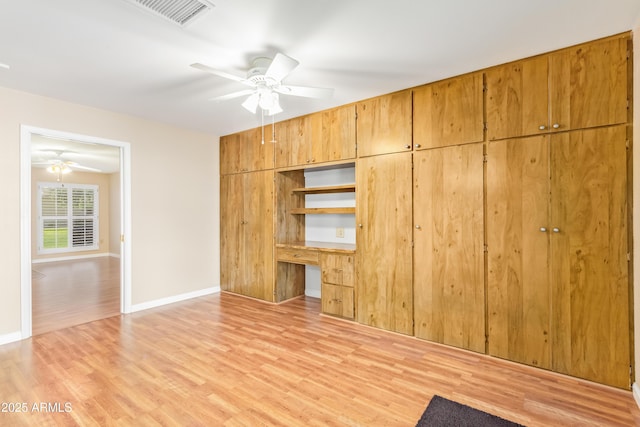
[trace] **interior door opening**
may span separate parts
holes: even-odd
[[[33,335],[123,313],[130,312],[130,188],[129,143],[53,130],[22,126],[21,131],[21,338],[25,339]]]

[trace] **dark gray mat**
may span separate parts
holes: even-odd
[[[435,394],[415,427],[517,427],[524,427],[523,425],[512,422],[496,416],[439,396]]]

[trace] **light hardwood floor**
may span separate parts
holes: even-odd
[[[120,262],[118,258],[112,257],[97,257],[74,260],[37,263],[32,265],[32,334],[36,335],[120,314]]]
[[[640,426],[640,412],[629,391],[619,390],[429,342],[319,315],[319,299],[302,298],[275,305],[224,293],[203,297],[129,315],[122,315],[36,336],[28,340],[0,347],[0,401],[27,404],[29,414],[0,413],[0,425],[249,426],[414,426],[434,393],[529,426]],[[41,402],[52,403],[56,413],[33,413],[32,406]]]

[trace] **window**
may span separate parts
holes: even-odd
[[[98,185],[50,183],[39,183],[38,188],[38,253],[56,253],[98,249],[99,238],[98,233]]]

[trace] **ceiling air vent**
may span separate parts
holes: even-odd
[[[128,0],[129,2],[141,7],[145,10],[161,16],[181,26],[184,26],[204,14],[215,5],[205,0]]]

